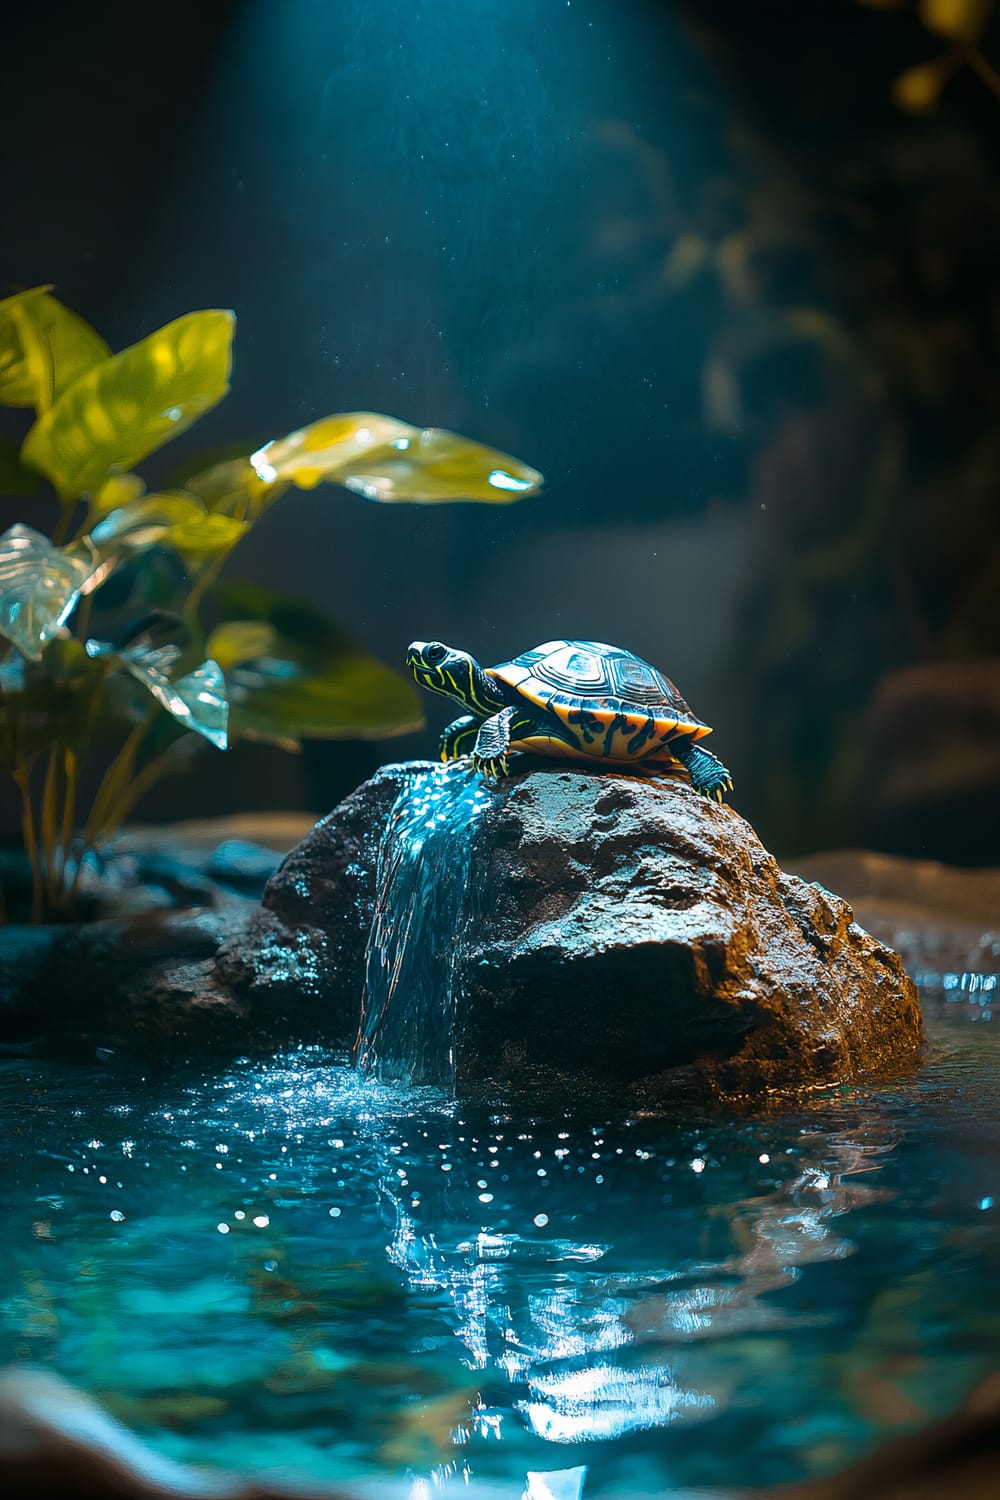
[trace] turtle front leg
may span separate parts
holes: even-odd
[[[477,735],[483,720],[473,715],[463,715],[447,726],[440,737],[438,752],[439,758],[443,763],[470,755],[476,742]]]
[[[474,768],[486,777],[491,779],[508,773],[507,757],[512,739],[516,739],[530,724],[530,720],[519,708],[510,705],[481,723],[471,757]]]
[[[724,800],[724,792],[733,790],[732,774],[713,753],[703,749],[689,736],[669,740],[666,747],[671,755],[681,762],[689,773],[694,790],[699,794],[715,800],[721,804]]]

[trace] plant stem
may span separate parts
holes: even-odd
[[[58,884],[60,893],[65,897],[66,874],[74,830],[76,803],[78,762],[75,751],[65,746],[63,753],[63,775],[65,784],[60,851],[59,875]]]
[[[58,546],[64,544],[70,526],[75,507],[63,504],[61,510],[59,519],[53,530],[52,537],[53,544]]]
[[[193,629],[193,633],[198,634],[195,629],[197,614],[205,593],[215,582],[228,557],[228,552],[222,556],[215,559],[206,566],[192,587],[185,604],[183,612],[185,620]]]
[[[90,618],[93,605],[94,594],[92,593],[84,596],[81,600],[77,611],[76,630],[77,637],[81,643],[85,643],[88,635]]]
[[[105,832],[110,832],[124,822],[140,799],[166,770],[165,762],[172,746],[144,766],[140,772],[122,789],[117,801],[113,803],[106,816],[103,827],[95,832],[95,841],[99,841]]]
[[[115,795],[117,781],[129,776],[135,757],[152,721],[150,716],[135,725],[117,754],[108,767],[100,783],[83,830],[83,841],[85,849],[91,847],[97,830],[105,824],[108,807]]]
[[[45,885],[46,900],[49,908],[55,906],[58,893],[58,876],[57,872],[58,788],[59,751],[54,745],[49,751],[43,790],[40,819],[41,842],[44,859]]]
[[[43,910],[43,893],[42,872],[30,798],[30,762],[29,765],[16,768],[12,773],[12,778],[20,790],[22,803],[22,835],[26,852],[31,866],[33,895],[32,906],[32,920],[35,925],[41,925]]]

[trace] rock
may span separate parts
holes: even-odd
[[[452,931],[439,933],[429,961],[438,965],[442,996],[450,972],[460,999],[455,1025],[455,1072],[459,1091],[573,1076],[626,1086],[642,1101],[689,1081],[726,1096],[769,1094],[904,1069],[916,1062],[923,1036],[917,995],[896,954],[854,924],[850,906],[821,887],[783,872],[736,811],[707,802],[678,781],[546,768],[514,775],[493,791],[483,814],[465,833],[471,842],[470,885],[475,894]],[[269,882],[247,946],[227,945],[220,969],[252,1010],[282,1010],[303,1039],[350,1043],[355,1033],[374,904],[379,847],[398,793],[435,769],[426,762],[385,767],[312,830]],[[460,766],[436,771],[457,784],[469,774]],[[446,880],[454,862],[437,850],[440,878]]]
[[[861,823],[864,842],[895,854],[920,858],[930,851],[945,860],[959,865],[985,865],[997,863],[996,834],[1000,818],[1000,660],[921,662],[883,678],[868,712],[863,739],[864,766]]]
[[[795,873],[837,890],[851,903],[857,918],[867,930],[898,951],[909,974],[925,989],[960,979],[963,974],[996,979],[1000,976],[1000,869],[961,869],[935,861],[906,859],[865,850],[839,850],[805,856],[793,862]]]
[[[245,1051],[269,1039],[258,1038],[245,1009],[215,978],[215,956],[222,942],[247,928],[249,909],[224,911],[153,911],[129,918],[34,928],[11,925],[0,928],[0,1044],[10,1051],[40,1038],[51,1051],[91,1055],[98,1049],[168,1055]]]
[[[302,1488],[183,1465],[161,1455],[132,1434],[91,1399],[55,1375],[39,1368],[10,1366],[0,1371],[0,1487],[4,1494],[22,1500],[91,1500],[112,1496],[122,1500],[276,1500],[350,1500],[344,1490],[310,1485]]]
[[[84,869],[82,907],[91,920],[34,926],[14,921],[0,927],[0,1049],[17,1052],[42,1046],[62,1052],[87,1053],[126,1050],[163,1056],[256,1050],[285,1039],[282,1016],[261,1014],[258,1025],[219,980],[214,959],[223,939],[237,944],[267,878],[280,863],[281,855],[310,825],[301,815],[249,814],[244,817],[197,821],[168,827],[127,827]],[[24,856],[10,855],[4,872],[21,878],[21,908],[30,908],[30,876],[24,881]]]
[[[1000,1493],[1000,1374],[995,1373],[978,1384],[961,1409],[917,1431],[896,1437],[835,1475],[803,1484],[785,1485],[756,1494],[756,1500],[994,1500]]]

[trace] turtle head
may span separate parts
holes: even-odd
[[[505,701],[496,684],[469,654],[441,643],[414,641],[407,650],[406,663],[416,680],[421,686],[455,700],[472,712],[486,716],[494,713],[504,706]]]

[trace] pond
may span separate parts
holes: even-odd
[[[785,1481],[830,1471],[890,1433],[950,1410],[1000,1359],[1000,1301],[988,1294],[1000,1269],[1000,1037],[992,1019],[993,975],[925,991],[932,1057],[919,1076],[900,1083],[829,1090],[792,1112],[741,1119],[594,1114],[580,1101],[563,1114],[455,1101],[432,1089],[405,1090],[360,1077],[339,1055],[309,1049],[206,1071],[138,1072],[113,1058],[86,1066],[18,1056],[0,1066],[5,1224],[0,1281],[0,1358],[45,1365],[95,1395],[159,1450],[182,1460],[353,1484],[361,1495],[520,1497],[528,1472],[572,1471],[548,1482],[549,1493],[592,1499]]]

